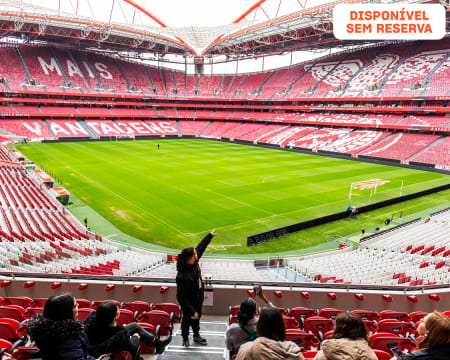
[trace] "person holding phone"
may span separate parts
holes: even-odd
[[[256,304],[255,300],[251,298],[246,298],[240,305],[240,309],[237,315],[238,323],[231,324],[226,333],[226,344],[227,348],[231,353],[232,355],[237,353],[241,345],[247,342],[255,340],[257,336],[257,330],[256,330],[258,319],[256,316]],[[253,286],[254,295],[264,301],[267,307],[269,308],[274,306],[263,293],[261,286],[257,285]]]
[[[397,351],[394,359],[403,360],[448,360],[450,357],[450,318],[438,311],[434,311],[433,313],[429,314],[421,320],[417,330],[422,339],[419,343],[419,347],[418,351],[407,354],[403,354]]]
[[[177,299],[181,307],[182,315],[181,327],[183,342],[183,346],[190,347],[189,338],[189,330],[191,326],[194,334],[193,340],[196,344],[207,345],[207,339],[200,337],[200,320],[202,313],[202,307],[204,299],[204,285],[202,280],[201,271],[199,264],[199,260],[214,236],[216,235],[214,228],[210,233],[206,235],[196,248],[190,247],[184,248],[178,256],[177,265],[177,274],[176,278],[177,290]]]

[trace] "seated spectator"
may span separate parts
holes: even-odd
[[[86,330],[89,342],[89,351],[92,355],[97,356],[103,353],[110,353],[116,351],[127,351],[131,353],[133,360],[138,360],[140,357],[140,340],[147,346],[155,347],[157,354],[161,354],[165,349],[166,345],[171,341],[171,336],[164,340],[161,340],[140,327],[136,322],[121,326],[117,326],[116,322],[120,315],[120,310],[114,301],[104,301],[98,305],[97,310],[91,313],[84,322],[86,326]]]
[[[238,323],[231,324],[226,333],[226,345],[228,350],[233,354],[238,352],[240,346],[244,343],[255,340],[257,337],[257,333],[256,328],[258,320],[255,316],[256,312],[256,302],[251,298],[247,298],[240,304],[240,310],[237,315]],[[266,297],[261,290],[257,295],[265,302],[268,307],[273,307],[273,305]]]
[[[419,350],[415,352],[398,356],[397,358],[403,360],[446,360],[450,359],[450,318],[446,316],[442,313],[435,310],[433,313],[429,314],[421,320],[421,322],[417,329],[419,334],[423,337],[419,344]]]
[[[78,315],[78,305],[74,297],[70,294],[61,294],[50,297],[45,304],[42,316],[40,315],[30,321],[28,325],[28,333],[39,349],[39,357],[43,360],[95,360],[95,358],[88,353],[88,343],[87,338],[84,332],[83,324],[75,320]],[[101,355],[97,360],[103,359],[106,355]]]
[[[368,346],[368,335],[366,327],[361,318],[357,315],[349,313],[341,313],[337,315],[333,338],[322,342],[321,349],[313,360],[377,360],[377,357],[373,350]]]
[[[294,342],[289,341],[285,341],[285,327],[281,311],[280,309],[273,307],[268,307],[262,311],[257,324],[257,331],[258,337],[255,341],[242,344],[237,355],[236,360],[302,360],[304,359],[301,353],[301,348],[297,346]]]

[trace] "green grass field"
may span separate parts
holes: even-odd
[[[450,179],[445,175],[386,166],[260,148],[256,147],[202,140],[174,140],[105,142],[59,143],[43,144],[35,143],[18,146],[19,150],[30,159],[53,173],[69,191],[123,232],[143,241],[174,248],[192,245],[214,227],[219,235],[210,247],[210,252],[243,254],[284,251],[313,246],[325,241],[360,229],[361,223],[347,220],[312,229],[248,249],[245,240],[249,235],[313,218],[345,210],[349,204],[359,206],[368,203],[370,190],[358,191],[352,200],[348,200],[349,188],[352,182],[378,178],[391,181],[379,188],[372,202],[398,196],[403,181],[403,195],[448,183]],[[375,212],[377,216],[363,215],[369,225],[384,218],[387,213],[410,206],[411,210],[420,210],[448,201],[450,192],[446,191],[393,208]],[[83,213],[77,213],[78,218],[83,218]],[[95,230],[95,222],[89,224]],[[158,152],[157,143],[162,146]]]

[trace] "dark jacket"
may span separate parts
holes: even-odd
[[[98,325],[95,318],[95,312],[93,312],[82,322],[84,323],[89,343],[88,349],[89,353],[97,357],[103,354],[110,353],[116,351],[128,350],[129,347],[130,337],[127,330],[124,326],[108,326],[106,327]]]
[[[201,270],[198,261],[193,264],[186,264],[182,261],[178,260],[177,265],[177,271],[178,271],[176,279],[177,287],[177,299],[185,315],[190,317],[196,312],[201,313],[201,310],[204,298],[204,287],[201,275]],[[196,250],[198,259],[200,259],[210,242],[213,236],[209,234],[197,245]]]
[[[28,333],[39,349],[39,356],[44,360],[95,360],[95,358],[88,353],[88,342],[84,330],[83,324],[77,321],[73,320],[54,321],[38,316],[30,321],[28,325]]]
[[[420,350],[407,355],[404,355],[399,359],[404,360],[446,360],[450,359],[450,344],[445,344],[447,345],[442,345],[438,346],[425,350]]]

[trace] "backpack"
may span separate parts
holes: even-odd
[[[241,323],[239,323],[239,327],[247,334],[247,338],[245,339],[244,343],[254,341],[258,336],[256,330],[251,332],[249,331],[244,327],[243,327]]]

